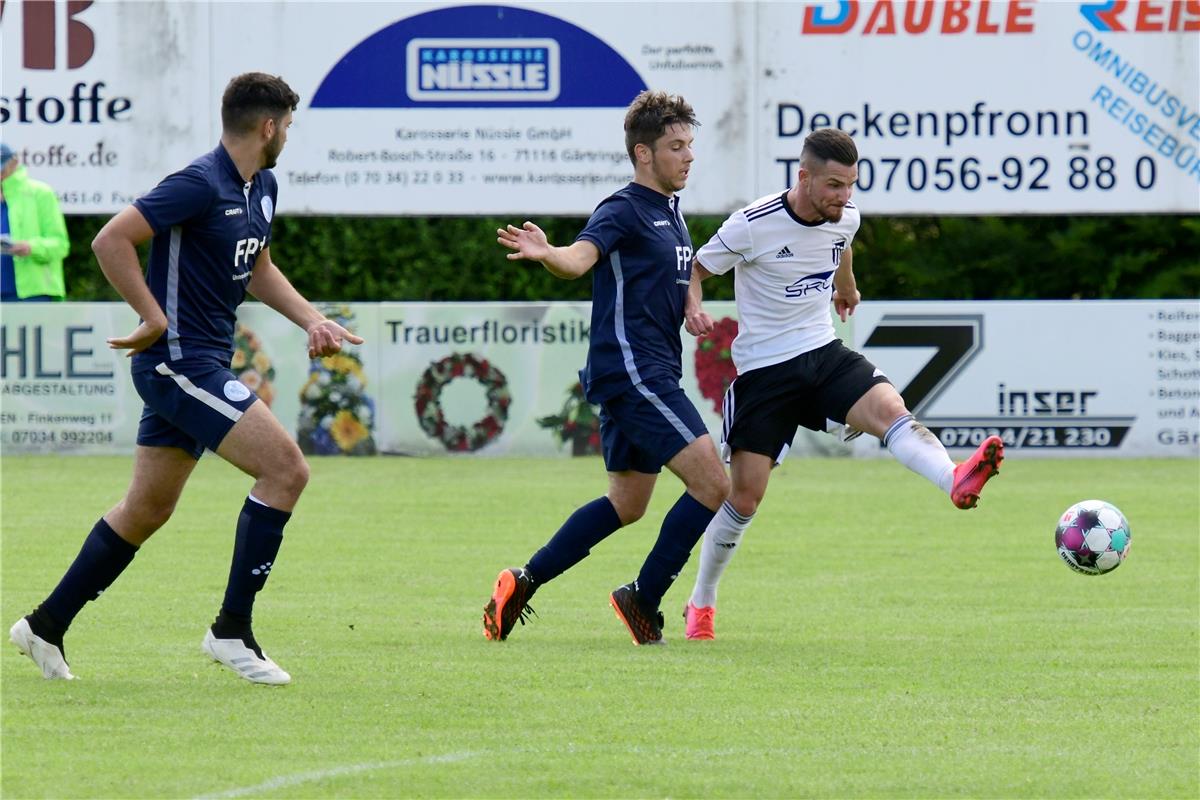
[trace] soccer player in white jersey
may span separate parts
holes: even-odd
[[[738,375],[724,398],[724,448],[731,465],[731,493],[705,531],[695,586],[685,612],[688,639],[713,639],[717,584],[765,494],[771,470],[785,455],[799,426],[825,432],[834,424],[853,435],[863,432],[879,437],[897,460],[947,493],[957,508],[974,508],[984,483],[999,470],[1004,448],[1000,437],[990,436],[968,460],[956,466],[938,439],[914,418],[887,377],[860,354],[845,347],[835,336],[829,303],[844,321],[861,301],[853,273],[851,244],[861,221],[858,209],[849,201],[857,175],[858,150],[850,136],[836,129],[821,129],[805,138],[797,182],[786,192],[763,197],[731,215],[695,257],[684,327],[694,336],[711,332],[714,321],[702,310],[701,280],[733,270],[740,330],[731,349]]]

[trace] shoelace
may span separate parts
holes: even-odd
[[[530,616],[537,616],[537,612],[530,605],[526,604],[519,613],[518,618],[519,624],[525,625]]]

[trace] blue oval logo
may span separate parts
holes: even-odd
[[[310,105],[314,108],[543,107],[624,107],[647,86],[630,64],[601,39],[568,22],[546,14],[505,6],[460,6],[431,11],[398,21],[369,36],[338,61],[322,81]]]

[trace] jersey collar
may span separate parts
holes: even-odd
[[[679,199],[677,194],[672,197],[668,197],[656,191],[635,182],[630,182],[626,187],[629,191],[643,199],[663,206],[674,212],[677,207]]]
[[[218,145],[214,152],[217,160],[221,162],[225,170],[232,178],[239,185],[253,184],[255,178],[257,178],[258,173],[249,181],[244,180],[237,168],[235,164],[222,143],[218,143]]]
[[[782,195],[782,200],[783,206],[789,216],[797,223],[806,227],[818,227],[825,224],[828,220],[823,219],[816,221],[807,221],[799,217],[790,206],[787,197],[788,191],[785,190]]]

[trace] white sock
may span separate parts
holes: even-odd
[[[910,413],[894,421],[883,437],[883,442],[895,458],[909,469],[923,476],[947,494],[951,492],[955,465],[942,444],[927,428],[919,423]]]
[[[746,516],[736,511],[729,502],[725,501],[706,529],[702,542],[699,568],[690,601],[695,607],[716,607],[717,586],[726,567],[733,556],[740,539],[751,523],[754,515]]]

